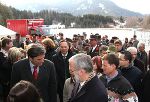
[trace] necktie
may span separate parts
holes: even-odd
[[[90,52],[92,53],[93,51],[93,47],[92,47]]]
[[[82,87],[80,83],[79,85],[77,93],[78,92],[80,91]]]
[[[38,76],[37,67],[37,66],[32,67],[34,68],[33,75],[34,79],[36,80]]]
[[[64,61],[66,58],[66,56],[63,56]]]

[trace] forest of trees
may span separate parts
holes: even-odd
[[[114,18],[117,19],[114,17],[109,16],[95,15],[89,14],[81,16],[73,16],[72,14],[66,13],[59,13],[54,11],[48,10],[42,10],[38,12],[34,12],[25,10],[22,11],[14,8],[15,7],[9,7],[0,3],[0,25],[6,26],[6,20],[9,19],[36,19],[43,18],[44,20],[44,24],[47,25],[55,24],[60,23],[66,25],[66,27],[70,27],[71,25],[71,23],[73,23],[75,24],[74,27],[79,28],[92,28],[107,27],[111,27],[108,25],[112,24],[115,25]],[[121,23],[126,22],[126,27],[141,27],[146,29],[150,29],[150,16],[148,15],[142,18],[134,17],[122,17],[122,16],[119,18],[118,19]]]
[[[45,22],[43,23],[46,25],[50,25],[54,23],[59,22],[62,24],[66,25],[66,27],[69,27],[71,23],[75,23],[76,24],[75,27],[80,27],[84,28],[93,27],[91,28],[100,27],[104,27],[109,23],[114,23],[112,17],[99,15],[94,15],[88,14],[90,15],[77,16],[79,17],[75,16],[74,16],[68,13],[59,13],[54,11],[48,10],[42,10],[38,12],[27,11],[25,10],[21,11],[16,9],[12,7],[8,7],[0,3],[0,24],[6,26],[6,20],[9,19],[34,19],[43,18]]]

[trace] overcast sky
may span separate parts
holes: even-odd
[[[119,6],[126,9],[137,12],[144,14],[150,14],[150,6],[148,2],[150,1],[148,0],[111,0],[114,2]],[[29,7],[28,4],[36,4],[34,3],[39,4],[44,4],[44,3],[46,4],[51,3],[49,4],[54,3],[59,3],[61,1],[67,1],[65,0],[0,0],[1,2],[6,4],[6,5],[10,6],[10,5],[18,9],[22,9],[22,7],[26,7],[21,5],[27,5],[25,6],[29,8],[28,9],[33,7]],[[77,1],[79,0],[75,0]]]
[[[149,0],[111,0],[114,2],[119,6],[126,9],[137,12],[144,14],[150,14],[150,9]]]

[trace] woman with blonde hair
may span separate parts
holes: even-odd
[[[21,60],[22,59],[27,57],[26,54],[27,56],[27,51],[25,49],[21,48],[19,48],[19,49],[22,54]]]
[[[47,59],[51,61],[52,60],[52,56],[55,54],[56,54],[55,48],[56,46],[53,40],[49,38],[44,38],[46,39],[42,40],[42,43],[46,50],[45,57],[45,59]]]
[[[9,49],[8,54],[8,60],[12,61],[11,62],[11,63],[15,63],[17,61],[21,59],[22,55],[22,53],[19,48],[15,47],[13,47]]]

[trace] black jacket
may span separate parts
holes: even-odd
[[[73,56],[74,54],[70,51],[69,50],[67,57],[66,55],[66,59],[63,59],[63,57],[61,53],[62,52],[59,52],[52,57],[52,60],[55,66],[57,77],[57,84],[58,82],[57,87],[57,91],[60,97],[61,97],[61,102],[63,99],[62,100],[63,96],[63,91],[65,80],[70,77],[69,70],[69,61],[68,63],[69,58]]]
[[[72,96],[69,102],[108,102],[108,97],[106,89],[104,85],[101,81],[101,79],[100,81],[96,75],[95,77],[94,77],[81,88],[81,89],[77,94],[77,89],[79,88],[77,88],[79,85],[79,83],[76,83],[75,88],[73,90]]]
[[[93,59],[94,56],[98,56],[99,54],[99,46],[97,44],[97,46],[94,50],[93,52],[91,48],[90,52],[87,54],[90,55]]]
[[[44,101],[45,102],[57,102],[57,89],[56,76],[54,64],[50,61],[46,60],[44,60],[44,63],[39,67],[39,71],[37,80],[35,80],[32,74],[30,64],[28,59],[23,59],[19,61],[14,64],[13,67],[11,77],[11,86],[12,86],[21,80],[25,80],[30,82],[34,84],[38,89]]]
[[[149,102],[150,98],[150,69],[146,74],[142,82],[142,102]]]
[[[56,54],[56,53],[55,49],[49,48],[46,50],[45,57],[45,59],[47,59],[51,61],[52,61],[52,56]]]
[[[112,93],[108,96],[111,96],[109,100],[111,102],[110,99],[111,101],[111,97],[114,97],[110,95],[113,93],[116,94],[114,95],[120,98],[122,101],[122,98],[126,95],[130,94],[130,93],[134,92],[134,90],[132,86],[128,80],[121,75],[120,71],[118,71],[118,75],[108,82],[107,81],[106,75],[102,75],[100,78],[101,80],[104,84],[108,91]]]
[[[141,83],[143,76],[142,77],[143,74],[142,73],[137,67],[133,66],[130,64],[128,67],[124,68],[118,68],[121,70],[121,74],[130,82],[133,87],[135,91],[135,92],[137,95],[140,101],[141,98],[142,90],[141,86],[142,88],[142,81]]]

